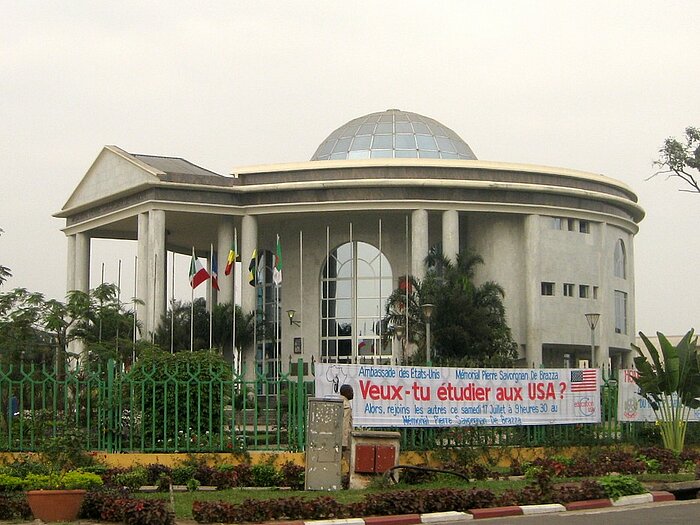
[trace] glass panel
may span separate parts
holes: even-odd
[[[437,146],[435,140],[432,136],[422,135],[417,135],[416,137],[419,150],[432,150],[437,151]]]
[[[414,136],[411,134],[396,134],[396,149],[411,149],[416,150],[416,142]]]
[[[389,114],[390,115],[382,115],[379,121],[379,122],[384,123],[393,123],[393,115]]]
[[[395,121],[398,122],[405,122],[409,121],[407,113],[399,112],[394,114]]]
[[[347,153],[345,152],[341,152],[337,153],[334,153],[329,156],[329,160],[342,160],[347,158]]]
[[[451,140],[446,138],[440,137],[436,138],[439,149],[444,152],[456,153],[456,150]]]
[[[458,153],[463,154],[461,155],[471,156],[470,152],[465,143],[460,140],[455,140],[454,143]]]
[[[393,156],[393,150],[372,150],[371,153],[371,158],[392,158]]]
[[[377,126],[375,132],[375,134],[383,134],[388,133],[390,134],[394,132],[393,123],[389,122],[388,123],[384,122],[377,124]]]
[[[357,294],[358,298],[375,298],[379,296],[379,279],[363,279],[357,281]],[[386,296],[391,292],[391,288],[382,288]]]
[[[444,159],[458,159],[461,157],[455,153],[453,153],[441,152],[440,156]]]
[[[360,126],[357,135],[369,135],[373,134],[375,128],[375,124],[373,123],[365,123]]]
[[[443,127],[436,123],[430,123],[429,127],[431,130],[433,135],[444,137],[448,136],[447,132],[445,131]]]
[[[413,122],[413,127],[415,132],[418,133],[426,134],[430,135],[430,131],[427,125],[421,122]]]
[[[333,149],[334,152],[347,152],[351,143],[352,139],[350,138],[343,138],[339,140],[338,140]]]
[[[330,154],[333,144],[334,146],[335,141],[330,141],[330,140],[325,142],[319,147],[317,155],[326,155]]]
[[[417,150],[397,150],[395,153],[395,157],[398,158],[415,158],[419,155],[418,154]]]
[[[371,142],[371,138],[368,134],[364,136],[359,136],[354,138],[352,145],[350,149],[353,150],[369,150]]]
[[[341,137],[351,137],[355,135],[358,130],[360,126],[358,125],[348,125],[343,128],[341,135]]]
[[[350,151],[347,158],[350,159],[366,159],[370,158],[370,151],[368,150],[360,150],[356,151]]]
[[[331,310],[334,305],[335,312],[330,312],[330,316],[338,318],[342,317],[345,318],[350,319],[352,315],[352,303],[351,299],[337,299],[334,301],[330,301],[331,305],[330,304]]]
[[[393,135],[375,135],[373,139],[372,149],[389,149],[393,148]]]
[[[409,133],[413,134],[413,129],[410,123],[406,122],[399,122],[397,121],[395,125],[395,131],[398,133]]]
[[[357,299],[357,317],[373,318],[375,319],[380,317],[381,313],[379,307],[379,303],[377,299],[371,298],[373,299]],[[361,333],[367,333],[365,330]]]
[[[422,158],[439,158],[439,155],[437,151],[419,151],[419,157]]]

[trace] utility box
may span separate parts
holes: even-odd
[[[306,445],[305,490],[338,490],[342,488],[341,481],[342,436],[343,414],[343,399],[310,398],[308,402],[308,412]]]
[[[365,488],[376,475],[382,474],[392,467],[398,464],[400,448],[400,433],[393,431],[352,431],[352,445],[350,480],[350,488],[357,489]]]

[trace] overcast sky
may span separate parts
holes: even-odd
[[[62,220],[54,219],[103,146],[112,143],[130,152],[183,157],[208,169],[227,175],[237,166],[308,160],[320,142],[334,129],[357,116],[394,107],[432,117],[455,130],[481,159],[558,166],[598,173],[623,181],[635,191],[647,213],[635,242],[637,330],[677,334],[699,325],[700,195],[679,192],[682,184],[659,177],[645,181],[655,170],[652,163],[666,136],[681,136],[686,125],[700,126],[700,33],[697,29],[698,2],[644,1],[474,1],[162,2],[0,1],[0,229],[0,263],[11,268],[13,276],[1,290],[24,287],[61,299],[65,295],[66,246]],[[122,275],[133,275],[133,242],[115,248],[96,241],[93,245],[93,279],[104,261],[107,280],[116,281],[115,253],[126,253]]]

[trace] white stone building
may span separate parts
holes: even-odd
[[[278,349],[267,343],[266,362],[280,358],[283,371],[290,357],[331,361],[396,362],[398,345],[380,345],[385,300],[407,272],[421,278],[428,249],[438,243],[449,258],[468,246],[481,255],[486,263],[478,268],[478,280],[495,280],[504,287],[508,321],[520,350],[522,366],[574,367],[591,356],[591,331],[583,314],[597,312],[601,317],[595,332],[596,364],[631,365],[630,343],[635,341],[634,238],[644,214],[635,194],[624,184],[606,176],[562,168],[480,161],[458,134],[430,118],[396,109],[363,116],[338,128],[323,141],[310,161],[235,169],[230,176],[213,173],[183,159],[129,153],[114,146],[105,146],[57,216],[65,219],[68,248],[67,289],[88,290],[91,238],[130,239],[138,241],[137,294],[144,302],[137,315],[149,333],[166,311],[169,284],[167,251],[189,254],[194,246],[199,257],[208,258],[210,243],[217,249],[221,290],[215,300],[229,303],[233,296],[233,279],[221,277],[236,229],[241,263],[246,269],[253,250],[268,251],[266,286],[251,287],[242,275],[241,306],[249,312],[264,300],[270,317],[275,293],[270,266],[278,234],[283,251],[283,280],[280,290],[281,335]],[[262,342],[257,350],[244,349],[245,362],[262,363]],[[289,322],[286,311],[295,310],[294,323]]]

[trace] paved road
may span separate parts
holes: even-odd
[[[674,525],[700,525],[700,500],[695,500],[654,503],[624,507],[618,507],[581,511],[571,511],[559,513],[541,515],[483,519],[477,521],[471,520],[465,523],[475,524],[479,523],[499,525],[639,525],[653,524]]]

